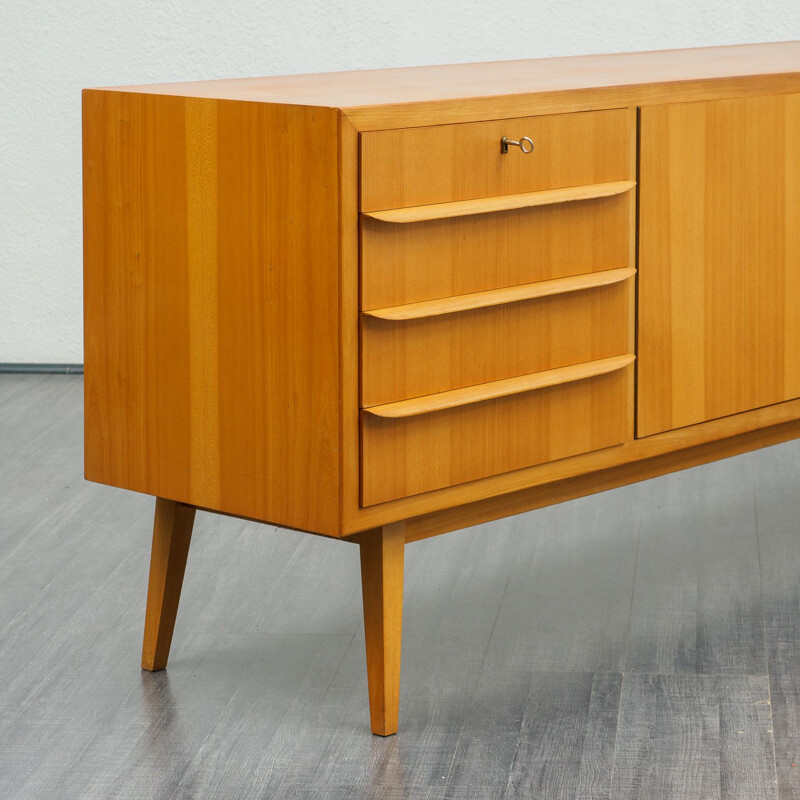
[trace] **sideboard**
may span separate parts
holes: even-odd
[[[629,483],[800,436],[800,41],[746,46],[94,89],[83,91],[85,290],[85,467],[87,479],[156,496],[142,667],[163,670],[167,662],[196,508],[356,542],[360,550],[371,725],[374,734],[393,734],[398,723],[404,547],[409,542]]]

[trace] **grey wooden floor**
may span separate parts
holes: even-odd
[[[626,800],[630,798],[800,798],[800,547],[800,445],[792,443],[414,545],[407,550],[401,733],[384,741],[369,735],[357,549],[351,545],[205,514],[198,515],[169,671],[151,675],[138,670],[153,500],[82,481],[80,376],[0,376],[0,475],[3,509],[0,531],[0,798],[545,798]]]

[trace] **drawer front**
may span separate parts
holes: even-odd
[[[597,199],[407,224],[394,224],[365,217],[361,218],[361,308],[367,310],[592,272],[631,266],[630,227],[635,191],[631,190],[618,195]]]
[[[628,109],[606,110],[373,132],[361,134],[361,210],[371,211],[513,194],[621,180],[633,176],[631,137],[635,136],[633,117]],[[534,144],[534,151],[525,155],[517,146],[502,155],[500,143],[503,136],[516,140],[528,136]]]
[[[366,407],[627,353],[631,348],[628,325],[633,269],[584,276],[590,280],[614,280],[611,284],[548,296],[448,313],[404,319],[390,319],[362,315],[362,406]],[[484,295],[486,301],[492,301],[498,293],[489,292]],[[440,304],[432,310],[447,311],[447,304]],[[556,290],[565,282],[552,282]],[[421,307],[418,313],[426,313],[428,309]]]
[[[377,417],[362,410],[362,506],[369,506],[619,444],[632,438],[631,389],[633,368],[629,365],[609,373],[550,387],[400,418]]]

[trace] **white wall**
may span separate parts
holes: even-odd
[[[0,362],[82,362],[81,301],[80,88],[91,86],[354,69],[800,39],[799,0],[676,0],[659,3],[638,3],[621,0],[425,0],[374,0],[370,4],[337,0],[235,0],[229,3],[204,0],[72,0],[68,2],[0,0]]]

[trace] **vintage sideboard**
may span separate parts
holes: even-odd
[[[372,731],[383,736],[397,731],[404,553],[406,543],[800,436],[800,41],[718,48],[95,89],[83,93],[85,280],[85,477],[156,497],[142,667],[158,671],[167,661],[196,508],[359,543]]]

